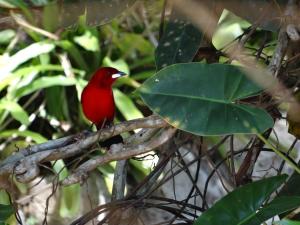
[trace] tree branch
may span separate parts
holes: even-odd
[[[82,152],[99,141],[103,141],[113,136],[140,128],[159,128],[166,127],[169,125],[158,116],[153,115],[146,118],[133,120],[124,122],[111,127],[100,130],[94,133],[81,133],[82,138],[78,139],[78,134],[54,140],[51,140],[45,143],[32,146],[30,146],[9,157],[0,164],[0,175],[11,174],[15,174],[17,179],[21,182],[28,182],[39,175],[39,164],[42,162],[58,160],[74,156]],[[130,151],[131,156],[139,154],[139,151]],[[119,154],[126,158],[127,153],[125,151]],[[143,145],[142,143],[136,147]],[[109,156],[112,153],[108,152]]]
[[[173,136],[176,130],[175,128],[168,128],[162,130],[159,134],[154,136],[152,139],[145,143],[143,143],[133,146],[125,146],[127,145],[122,146],[122,151],[118,146],[118,150],[115,152],[113,148],[117,145],[113,145],[106,155],[96,157],[87,161],[77,168],[74,173],[65,179],[62,183],[64,185],[69,185],[80,182],[85,179],[88,174],[88,172],[93,170],[97,167],[106,163],[113,161],[127,159],[134,156],[149,152],[150,151],[165,143],[167,141]]]

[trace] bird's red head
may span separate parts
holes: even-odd
[[[91,85],[95,85],[99,87],[106,88],[111,88],[112,85],[116,79],[120,77],[125,75],[125,73],[117,70],[117,69],[110,67],[103,67],[99,69],[95,72],[89,83]]]

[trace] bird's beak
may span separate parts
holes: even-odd
[[[116,79],[123,76],[126,76],[127,74],[123,72],[120,71],[114,74],[112,74],[112,78]]]

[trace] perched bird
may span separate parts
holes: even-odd
[[[115,114],[115,104],[113,95],[112,86],[115,80],[120,77],[125,75],[125,73],[117,70],[117,69],[109,67],[103,67],[98,69],[92,77],[87,85],[84,89],[81,96],[81,102],[83,111],[86,118],[92,122],[99,129],[102,127],[109,126],[113,121]]]
[[[87,119],[97,126],[98,130],[105,127],[112,125],[115,114],[115,105],[113,93],[112,86],[116,79],[127,74],[118,70],[110,67],[102,67],[96,71],[84,89],[81,96],[81,101],[83,112]],[[109,143],[100,144],[103,146],[108,146],[113,143],[122,141],[121,136],[109,139]]]

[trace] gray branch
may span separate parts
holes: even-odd
[[[52,161],[71,157],[85,151],[88,148],[100,141],[103,141],[113,136],[140,128],[161,128],[166,127],[169,125],[158,116],[150,116],[146,118],[133,120],[124,122],[111,127],[100,130],[94,133],[75,135],[49,141],[45,143],[32,146],[30,146],[9,157],[0,164],[0,176],[10,174],[15,174],[17,179],[21,182],[28,182],[39,175],[39,164],[43,162]],[[126,158],[126,149],[119,153],[119,155],[123,155],[124,160]],[[140,153],[137,151],[131,151],[128,153],[132,156]],[[109,158],[112,153],[108,152]]]
[[[166,128],[161,131],[158,135],[156,135],[147,142],[132,146],[128,146],[124,145],[122,150],[118,149],[117,151],[110,149],[106,155],[96,157],[87,161],[80,166],[75,170],[73,174],[66,178],[62,183],[64,185],[69,185],[83,181],[87,177],[89,172],[93,170],[97,167],[112,161],[127,159],[140,154],[146,153],[154,149],[163,144],[171,138],[174,134],[176,130],[175,128]]]

